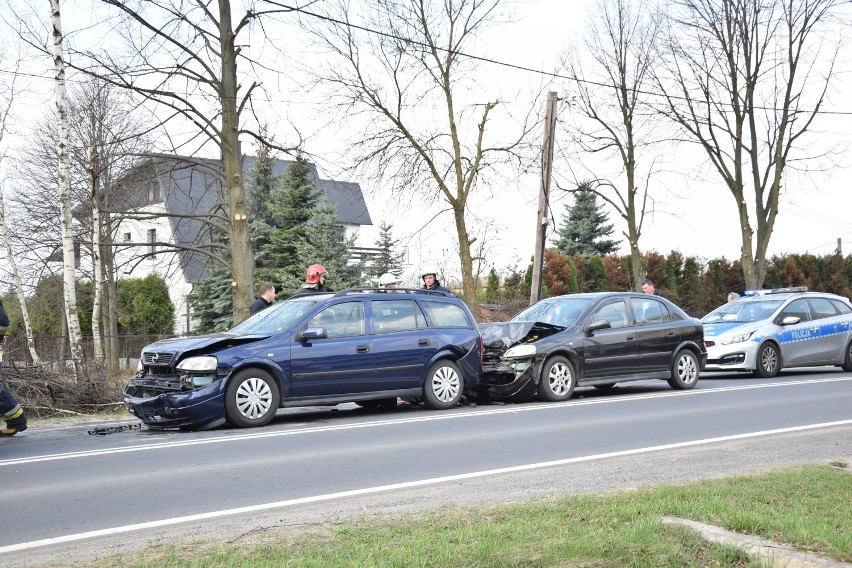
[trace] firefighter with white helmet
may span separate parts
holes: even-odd
[[[431,266],[426,266],[421,271],[421,277],[424,283],[423,288],[427,290],[442,292],[451,293],[449,289],[441,285],[438,279],[438,271]]]
[[[381,275],[378,281],[379,286],[384,288],[386,290],[392,290],[399,282],[399,278],[392,273],[388,272]]]

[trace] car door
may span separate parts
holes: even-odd
[[[328,337],[320,339],[293,341],[291,348],[291,379],[293,397],[317,397],[364,392],[372,386],[374,355],[372,349],[372,341],[366,334],[366,322],[364,304],[361,300],[343,302],[328,306],[309,319],[298,331],[312,328],[324,328]]]
[[[827,363],[841,360],[844,353],[846,342],[848,324],[844,328],[843,324],[846,318],[839,314],[832,303],[826,298],[813,297],[807,299],[812,315],[812,323],[819,328],[817,344],[814,354],[816,358],[812,361]]]
[[[433,330],[428,327],[426,319],[418,304],[412,299],[382,299],[369,302],[369,313],[370,337],[373,345],[374,369],[370,390],[377,391],[419,388],[426,371],[426,366],[436,352],[438,346],[433,337]]]
[[[816,322],[812,322],[812,317],[808,303],[805,298],[797,298],[784,307],[774,321],[780,327],[786,317],[799,317],[799,322],[795,324],[781,326],[781,352],[784,365],[800,365],[817,360],[820,349],[819,340],[819,326]]]
[[[631,297],[629,301],[634,317],[638,358],[637,365],[637,373],[642,373],[666,371],[672,363],[675,351],[680,343],[680,335],[677,328],[673,324],[669,310],[664,303],[650,295],[646,297]]]
[[[635,329],[629,325],[627,305],[621,298],[607,301],[595,308],[587,321],[586,325],[603,320],[609,321],[610,327],[591,331],[587,333],[583,351],[584,363],[583,379],[598,379],[617,376],[624,380],[635,378],[638,356]]]

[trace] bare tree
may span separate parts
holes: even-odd
[[[581,172],[582,179],[570,179],[570,189],[557,182],[558,187],[572,191],[591,190],[611,205],[627,224],[623,233],[629,243],[631,258],[631,273],[634,286],[637,290],[645,276],[642,253],[639,243],[649,203],[648,182],[651,176],[653,160],[646,160],[644,169],[640,165],[640,155],[652,152],[651,145],[659,140],[659,121],[642,109],[643,101],[652,82],[651,69],[655,62],[658,36],[660,28],[657,19],[642,3],[635,0],[599,0],[586,38],[584,51],[572,53],[565,62],[573,87],[569,107],[576,120],[569,126],[581,152],[601,155],[603,164],[612,163],[612,157],[621,165],[620,182],[593,172]],[[581,157],[570,162],[581,164],[590,162],[587,158]]]
[[[464,104],[473,97],[484,97],[472,74],[477,62],[463,54],[484,28],[500,19],[503,0],[459,0],[451,3],[432,0],[404,0],[392,2],[378,0],[359,3],[356,9],[343,0],[330,6],[327,13],[317,14],[303,11],[319,44],[331,51],[335,60],[317,74],[319,82],[327,87],[340,115],[349,122],[365,119],[363,135],[350,147],[356,166],[375,173],[383,181],[387,181],[399,200],[409,204],[415,191],[447,204],[454,221],[462,278],[463,297],[469,305],[476,304],[472,246],[476,240],[468,225],[468,205],[473,191],[485,183],[483,173],[514,155],[530,128],[525,121],[519,126],[517,137],[505,142],[491,142],[489,125],[501,102],[496,96],[482,103]]]
[[[838,0],[673,0],[668,11],[670,24],[667,65],[660,67],[656,79],[664,100],[659,109],[681,128],[687,140],[699,145],[734,199],[742,238],[741,259],[745,284],[749,288],[761,288],[765,275],[767,250],[778,213],[785,172],[792,168],[806,169],[815,156],[803,156],[805,137],[822,108],[833,73],[837,50],[825,57],[826,47],[836,34],[827,35],[825,26],[842,3]]]

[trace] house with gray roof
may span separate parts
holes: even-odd
[[[202,250],[211,243],[210,226],[205,219],[212,214],[222,216],[223,223],[227,222],[226,201],[221,160],[166,156],[145,159],[118,183],[123,186],[117,193],[129,197],[123,208],[133,214],[122,221],[116,236],[116,256],[122,259],[121,264],[126,267],[120,277],[139,278],[155,273],[168,283],[171,299],[175,307],[176,333],[191,332],[192,324],[186,300],[194,282],[206,277],[208,256]],[[361,227],[373,224],[359,183],[321,179],[313,164],[310,175],[316,189],[322,192],[334,207],[340,222],[345,228],[347,238],[353,237],[357,251],[370,251],[360,243]],[[255,157],[243,156],[243,180],[247,179],[254,165]],[[273,166],[273,175],[282,175],[291,162],[277,159]]]

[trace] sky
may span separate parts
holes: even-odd
[[[408,263],[403,276],[413,282],[423,264],[436,263],[451,279],[459,276],[451,215],[437,213],[447,206],[415,198],[399,202],[372,180],[341,177],[340,140],[355,132],[345,132],[346,126],[312,128],[322,122],[323,102],[307,89],[300,89],[278,77],[266,83],[268,93],[273,93],[265,112],[284,127],[291,123],[312,136],[306,149],[315,157],[322,176],[361,183],[374,225],[363,230],[360,246],[373,246],[381,222],[389,223],[407,254]],[[675,159],[681,167],[680,172],[656,180],[654,213],[647,219],[639,248],[665,254],[674,249],[689,257],[738,259],[741,241],[733,198],[706,169],[701,170],[702,155],[680,147]],[[810,252],[818,255],[833,252],[840,237],[844,254],[852,253],[852,224],[847,213],[852,202],[848,189],[852,173],[852,155],[847,151],[834,157],[839,165],[807,176],[789,175],[769,251],[773,254]],[[515,21],[493,29],[475,49],[475,54],[497,62],[546,71],[553,70],[565,49],[580,39],[593,0],[530,0],[516,4]],[[486,272],[492,265],[499,270],[525,268],[534,251],[536,214],[540,181],[537,170],[509,177],[488,192],[483,191],[475,204],[476,216],[469,221],[486,245]],[[522,104],[524,94],[535,88],[560,92],[560,84],[544,85],[548,75],[519,70],[495,63],[479,62],[476,77],[486,97],[500,96]],[[848,45],[839,65],[839,79],[827,108],[835,113],[814,125],[814,132],[823,140],[836,140],[838,144],[852,144],[852,54]],[[28,101],[21,107],[29,112],[51,102],[51,81],[32,82]],[[560,225],[570,196],[553,189],[550,205],[556,226]],[[95,13],[84,9],[89,2],[72,0],[62,5],[73,6],[66,29],[77,28],[77,19]],[[255,57],[272,55],[253,35],[246,50]],[[282,44],[301,41],[284,26],[274,40]],[[608,211],[615,228],[614,239],[626,228],[613,211]],[[557,169],[576,165],[555,163]],[[628,250],[624,242],[620,254]]]

